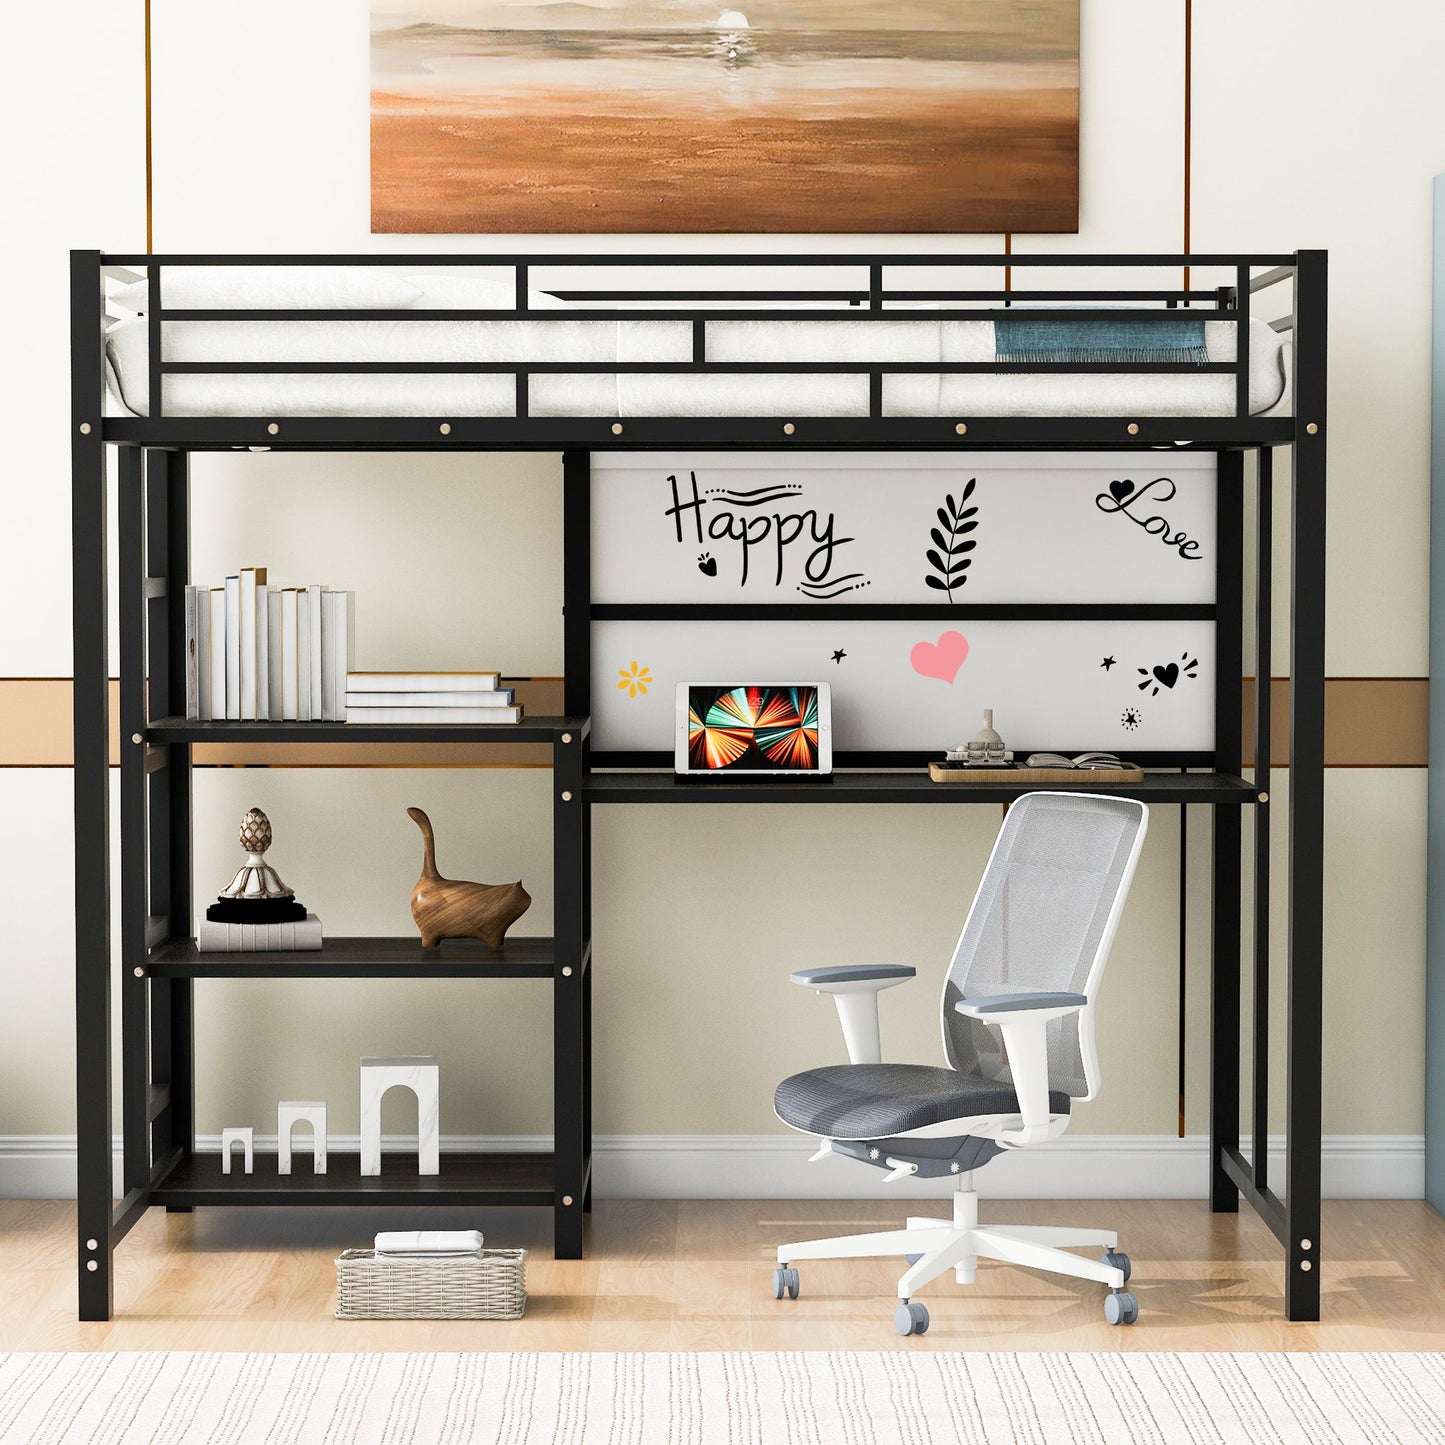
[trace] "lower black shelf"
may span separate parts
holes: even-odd
[[[413,1206],[423,1204],[551,1207],[555,1202],[553,1152],[475,1153],[442,1153],[438,1176],[418,1176],[415,1153],[384,1154],[380,1176],[361,1177],[359,1154],[330,1154],[325,1175],[312,1174],[310,1153],[304,1150],[293,1156],[293,1174],[279,1175],[276,1154],[255,1154],[253,1174],[244,1174],[238,1152],[229,1175],[222,1172],[220,1153],[184,1154],[150,1192],[152,1205],[229,1206]]]

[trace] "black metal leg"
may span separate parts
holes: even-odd
[[[1290,904],[1287,971],[1288,1057],[1286,1188],[1286,1314],[1291,1321],[1319,1319],[1322,1252],[1320,1241],[1324,776],[1325,562],[1326,528],[1326,436],[1324,354],[1327,297],[1325,253],[1301,252],[1296,277],[1295,315],[1313,317],[1317,335],[1298,338],[1295,381],[1296,441],[1292,451],[1292,579],[1289,842]]]
[[[582,1258],[587,1155],[584,1082],[586,1066],[584,985],[585,921],[582,899],[584,875],[583,739],[579,732],[559,734],[554,746],[554,891],[556,967],[554,982],[554,1216],[555,1256],[560,1259]]]
[[[1240,1099],[1241,816],[1238,809],[1214,808],[1212,831],[1211,938],[1210,1207],[1215,1212],[1238,1212],[1240,1190],[1225,1168],[1228,1153],[1238,1154]],[[1218,770],[1235,774],[1242,768],[1241,721],[1243,622],[1242,616],[1243,462],[1239,451],[1219,454],[1216,583],[1217,608],[1215,745]]]
[[[150,1187],[148,1001],[146,977],[148,900],[147,825],[145,614],[145,576],[143,451],[128,447],[119,453],[117,482],[119,667],[120,679],[120,914],[123,1190],[125,1194]]]
[[[73,387],[72,434],[73,659],[77,1104],[77,1252],[79,1316],[84,1321],[108,1321],[112,1312],[112,1152],[109,839],[109,722],[107,487],[101,432],[99,252],[74,252],[71,265]]]

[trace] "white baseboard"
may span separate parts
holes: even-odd
[[[801,1136],[598,1136],[594,1150],[594,1189],[603,1198],[813,1198],[940,1197],[950,1191],[947,1180],[881,1183],[881,1174],[836,1156],[808,1166],[811,1142]],[[996,1198],[1203,1198],[1207,1194],[1208,1144],[1206,1136],[1110,1135],[1066,1136],[1045,1146],[1000,1156],[976,1175],[981,1195]],[[1422,1135],[1332,1135],[1322,1141],[1323,1195],[1332,1198],[1422,1198],[1425,1142]],[[0,1198],[74,1198],[76,1149],[74,1135],[0,1135]],[[541,1150],[551,1148],[550,1136],[445,1136],[442,1151]],[[1277,1192],[1283,1192],[1284,1140],[1272,1138],[1268,1163]],[[332,1153],[358,1151],[358,1136],[332,1134],[327,1144]],[[219,1135],[200,1138],[201,1149],[219,1151]],[[261,1151],[275,1150],[275,1136],[256,1136]],[[406,1138],[385,1139],[384,1147],[405,1150]],[[119,1190],[119,1145],[116,1141],[116,1186]]]

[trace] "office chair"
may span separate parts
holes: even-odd
[[[886,1171],[884,1183],[907,1177],[957,1179],[951,1220],[909,1217],[903,1230],[794,1243],[778,1247],[774,1297],[799,1297],[798,1260],[903,1256],[910,1266],[898,1281],[895,1327],[906,1336],[928,1329],[928,1311],[913,1295],[952,1267],[959,1283],[973,1283],[978,1258],[994,1259],[1098,1281],[1110,1287],[1103,1310],[1110,1325],[1135,1323],[1137,1299],[1124,1289],[1131,1267],[1113,1231],[1034,1226],[980,1227],[972,1172],[1006,1149],[1035,1147],[1065,1132],[1073,1100],[1092,1100],[1100,1087],[1094,1020],[1098,988],[1147,829],[1147,808],[1137,800],[1039,791],[1017,800],[1004,820],[945,978],[941,1007],[943,1040],[949,1067],[881,1063],[877,994],[916,975],[914,967],[894,964],[819,967],[794,972],[792,980],[834,997],[851,1063],[807,1070],[784,1080],[775,1093],[775,1114],[792,1128],[821,1137],[814,1161],[834,1152]],[[1083,1246],[1104,1247],[1098,1260],[1068,1252]]]

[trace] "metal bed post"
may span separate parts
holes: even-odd
[[[77,1252],[79,1317],[86,1321],[109,1320],[112,1309],[112,1152],[109,837],[109,702],[107,493],[105,456],[101,437],[103,405],[100,251],[71,251],[72,448],[73,648],[77,1111]]]
[[[1251,1129],[1253,1179],[1258,1190],[1268,1189],[1270,1010],[1270,930],[1272,915],[1270,884],[1270,816],[1272,700],[1271,695],[1272,648],[1273,452],[1268,447],[1257,451],[1255,573],[1254,779],[1257,788],[1253,840],[1254,903],[1252,945],[1253,1017]]]
[[[1291,450],[1292,606],[1290,637],[1290,684],[1289,911],[1287,972],[1288,1064],[1285,1249],[1286,1314],[1290,1320],[1317,1320],[1320,1312],[1320,1177],[1322,1068],[1325,591],[1326,571],[1326,414],[1327,256],[1323,250],[1298,251],[1295,279],[1294,415],[1296,436]]]
[[[584,851],[584,815],[583,724],[557,734],[553,746],[554,835],[554,930],[555,940],[554,1017],[554,1252],[557,1259],[581,1259],[583,1251],[583,1227],[589,1163],[587,1140],[588,1087],[585,1030],[587,1011],[585,984],[589,963],[583,899],[588,873]]]
[[[1240,1100],[1241,815],[1237,808],[1213,808],[1212,813],[1211,952],[1211,998],[1210,1207],[1214,1213],[1239,1211],[1239,1190],[1228,1169],[1229,1155],[1238,1156]],[[1238,449],[1218,454],[1217,567],[1215,766],[1221,773],[1236,774],[1241,770],[1242,630],[1243,455]]]

